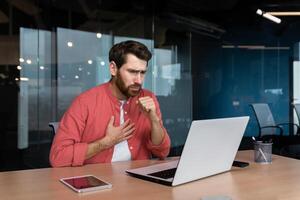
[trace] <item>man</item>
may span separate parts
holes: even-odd
[[[142,159],[149,159],[152,154],[160,158],[164,158],[168,155],[170,147],[170,138],[162,123],[161,115],[158,102],[154,94],[148,90],[142,89],[142,85],[147,69],[147,65],[152,55],[145,45],[135,41],[127,41],[114,45],[109,52],[109,67],[112,78],[109,82],[95,87],[83,93],[77,97],[61,119],[60,125],[57,133],[54,138],[50,153],[50,162],[53,167],[72,166],[79,166],[90,163],[98,163]]]

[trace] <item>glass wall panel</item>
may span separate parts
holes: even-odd
[[[52,136],[49,133],[48,123],[52,118],[51,111],[53,107],[51,99],[52,93],[51,82],[51,37],[52,33],[48,31],[36,30],[35,29],[21,28],[20,33],[20,55],[18,68],[20,71],[20,77],[15,79],[19,83],[20,89],[18,101],[18,140],[17,147],[25,152],[23,159],[28,166],[34,167],[29,160],[36,159],[40,160],[36,162],[36,166],[47,166],[47,151],[46,155],[37,153],[40,152],[40,146],[44,144],[50,145]]]
[[[215,39],[204,36],[193,37],[195,40],[193,50],[193,56],[201,55],[201,59],[195,60],[194,65],[198,66],[195,71],[194,87],[203,92],[193,91],[196,95],[196,101],[200,102],[194,112],[194,117],[202,119],[248,115],[251,117],[244,136],[258,136],[258,127],[254,113],[249,105],[253,103],[268,103],[273,114],[276,123],[290,122],[290,84],[289,80],[290,68],[290,61],[292,53],[290,46],[282,44],[277,39],[259,42],[255,41],[247,41],[243,39],[231,38],[229,33],[222,39]],[[287,135],[294,130],[288,126],[284,126],[284,134]],[[248,35],[243,30],[238,33]]]
[[[57,71],[58,111],[58,120],[60,119],[75,97],[84,91],[101,83],[106,82],[110,79],[110,74],[108,66],[109,62],[108,57],[109,50],[112,45],[112,36],[104,34],[81,31],[62,28],[57,28]]]

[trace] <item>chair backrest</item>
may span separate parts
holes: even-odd
[[[53,135],[55,135],[57,131],[59,126],[59,122],[51,122],[47,125],[50,125],[48,126],[52,128]]]
[[[262,130],[263,127],[270,126],[276,126],[273,116],[268,104],[266,103],[257,103],[253,104],[250,104],[250,105],[254,111],[259,127],[260,136],[263,135],[271,135],[275,134],[276,130],[277,129],[271,128],[267,128]]]
[[[300,104],[294,104],[294,106],[298,120],[298,121],[300,125]]]

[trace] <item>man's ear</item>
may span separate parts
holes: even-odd
[[[116,76],[117,72],[117,70],[118,70],[115,62],[113,61],[111,61],[109,65],[111,76]]]

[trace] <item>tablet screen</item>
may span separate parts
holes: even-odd
[[[65,182],[77,189],[86,189],[86,188],[102,186],[108,185],[108,184],[100,180],[93,176],[85,176],[83,177],[76,177],[68,179],[64,179]]]

